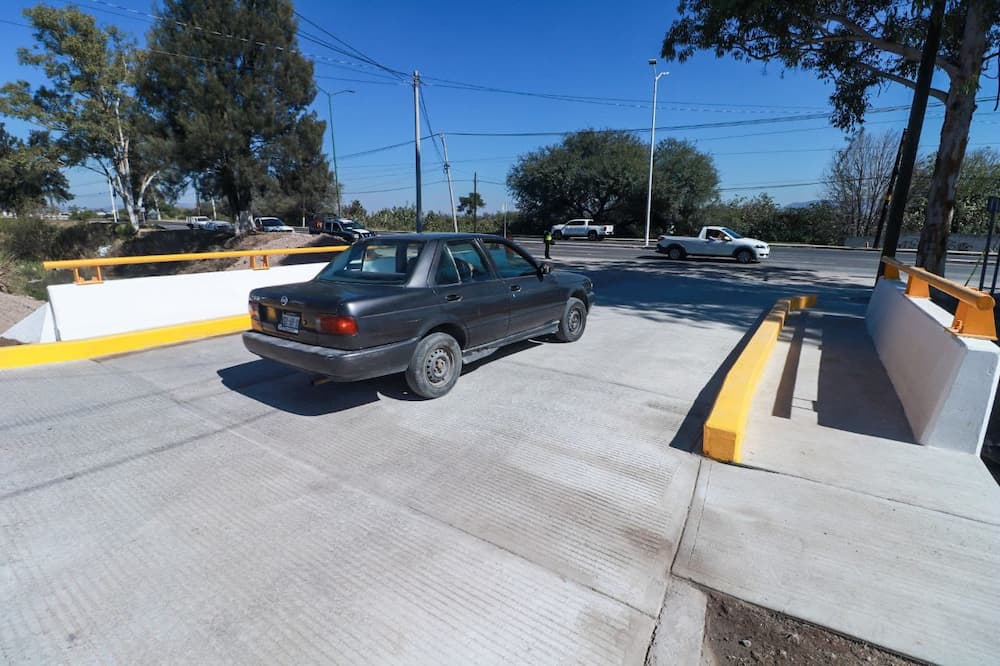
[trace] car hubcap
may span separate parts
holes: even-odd
[[[447,381],[451,373],[454,362],[452,356],[448,350],[443,348],[439,348],[432,351],[428,356],[425,365],[425,372],[428,379],[431,383],[438,384]]]
[[[574,334],[578,332],[582,324],[582,315],[578,308],[574,308],[570,313],[568,324],[569,332]]]

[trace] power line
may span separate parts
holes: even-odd
[[[297,10],[294,13],[298,18],[319,30],[332,39],[341,44],[355,54],[354,57],[395,76],[401,80],[405,77],[405,73],[390,68],[373,59],[307,17]]]

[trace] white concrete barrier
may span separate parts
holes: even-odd
[[[924,445],[979,455],[1000,376],[1000,348],[991,341],[957,336],[949,331],[953,316],[927,299],[911,299],[905,295],[905,284],[894,280],[880,278],[868,306],[865,322],[879,357],[896,391],[917,441]]]
[[[57,341],[52,310],[50,303],[44,303],[41,307],[1,334],[0,337],[24,343],[45,343]]]
[[[113,280],[95,284],[72,284],[49,286],[48,291],[57,340],[74,340],[200,321],[246,313],[249,290],[258,287],[311,280],[327,263],[323,262],[275,267],[265,270],[241,270]]]

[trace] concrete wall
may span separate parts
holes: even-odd
[[[991,341],[956,336],[949,331],[953,316],[927,299],[911,299],[905,295],[905,284],[894,280],[880,279],[869,303],[866,322],[880,359],[892,382],[917,441],[921,444],[979,455],[1000,376],[1000,349]]]
[[[276,267],[265,270],[242,270],[114,280],[96,284],[73,284],[50,286],[48,290],[57,340],[74,340],[218,318],[246,313],[249,290],[257,287],[305,281],[311,279],[325,266],[326,262]]]
[[[947,241],[948,249],[954,251],[976,251],[981,252],[986,246],[986,235],[957,234],[950,234]],[[916,249],[918,246],[920,233],[903,233],[900,237],[897,249]],[[867,237],[850,237],[844,240],[845,247],[872,247],[874,240],[873,236]],[[995,251],[1000,243],[1000,237],[994,235],[991,242],[991,250]]]

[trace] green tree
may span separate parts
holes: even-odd
[[[700,224],[699,212],[718,197],[719,176],[711,156],[700,152],[691,142],[669,138],[659,143],[654,152],[653,204],[651,210],[651,228],[661,231],[673,227],[675,233],[688,233]],[[646,187],[641,187],[642,195],[646,195]],[[645,199],[640,210],[645,210]]]
[[[913,88],[929,17],[927,1],[865,0],[682,0],[679,8],[681,17],[670,26],[660,51],[664,57],[684,61],[700,49],[710,50],[720,57],[728,53],[740,60],[775,61],[787,67],[810,70],[833,84],[833,123],[847,129],[863,119],[871,93],[892,82]],[[946,105],[917,262],[934,272],[943,273],[949,227],[954,208],[956,180],[964,158],[981,74],[987,62],[1000,56],[1000,4],[995,0],[956,0],[949,2],[936,66],[948,90],[933,88],[931,94]]]
[[[329,193],[329,169],[320,147],[325,124],[307,110],[316,95],[312,65],[297,48],[297,25],[291,0],[166,0],[148,39],[150,53],[144,69],[143,95],[157,114],[170,128],[176,143],[176,161],[196,177],[203,193],[223,197],[243,229],[247,228],[255,198],[267,193],[298,194],[300,211],[319,206]]]
[[[460,196],[457,211],[472,214],[479,209],[484,208],[486,205],[480,193],[476,192],[470,192],[468,196]]]
[[[73,196],[69,193],[67,180],[61,170],[61,164],[50,142],[48,133],[33,131],[26,142],[8,133],[0,122],[0,209],[14,212],[20,215],[32,213],[45,206],[70,200]]]
[[[136,69],[142,55],[129,40],[114,27],[99,28],[93,17],[72,7],[60,9],[39,5],[23,11],[32,23],[37,44],[34,50],[18,49],[18,59],[21,64],[41,68],[51,83],[34,89],[26,80],[7,84],[0,90],[0,112],[41,125],[57,135],[55,143],[66,165],[81,165],[102,174],[111,181],[116,194],[121,198],[133,227],[138,227],[138,208],[146,190],[156,177],[161,167],[162,137],[135,97]]]
[[[983,148],[969,152],[963,163],[956,187],[955,209],[950,231],[954,233],[986,234],[989,223],[989,214],[987,210],[988,196],[1000,196],[1000,152],[992,148]],[[913,230],[919,229],[930,192],[931,176],[936,157],[932,154],[921,160],[915,169],[913,183],[908,201],[904,226]]]
[[[600,222],[616,222],[634,216],[637,189],[645,185],[645,148],[636,137],[626,132],[585,130],[567,136],[561,144],[547,147],[520,157],[508,174],[507,183],[514,196],[523,215],[537,224],[545,225],[575,217],[588,217]]]

